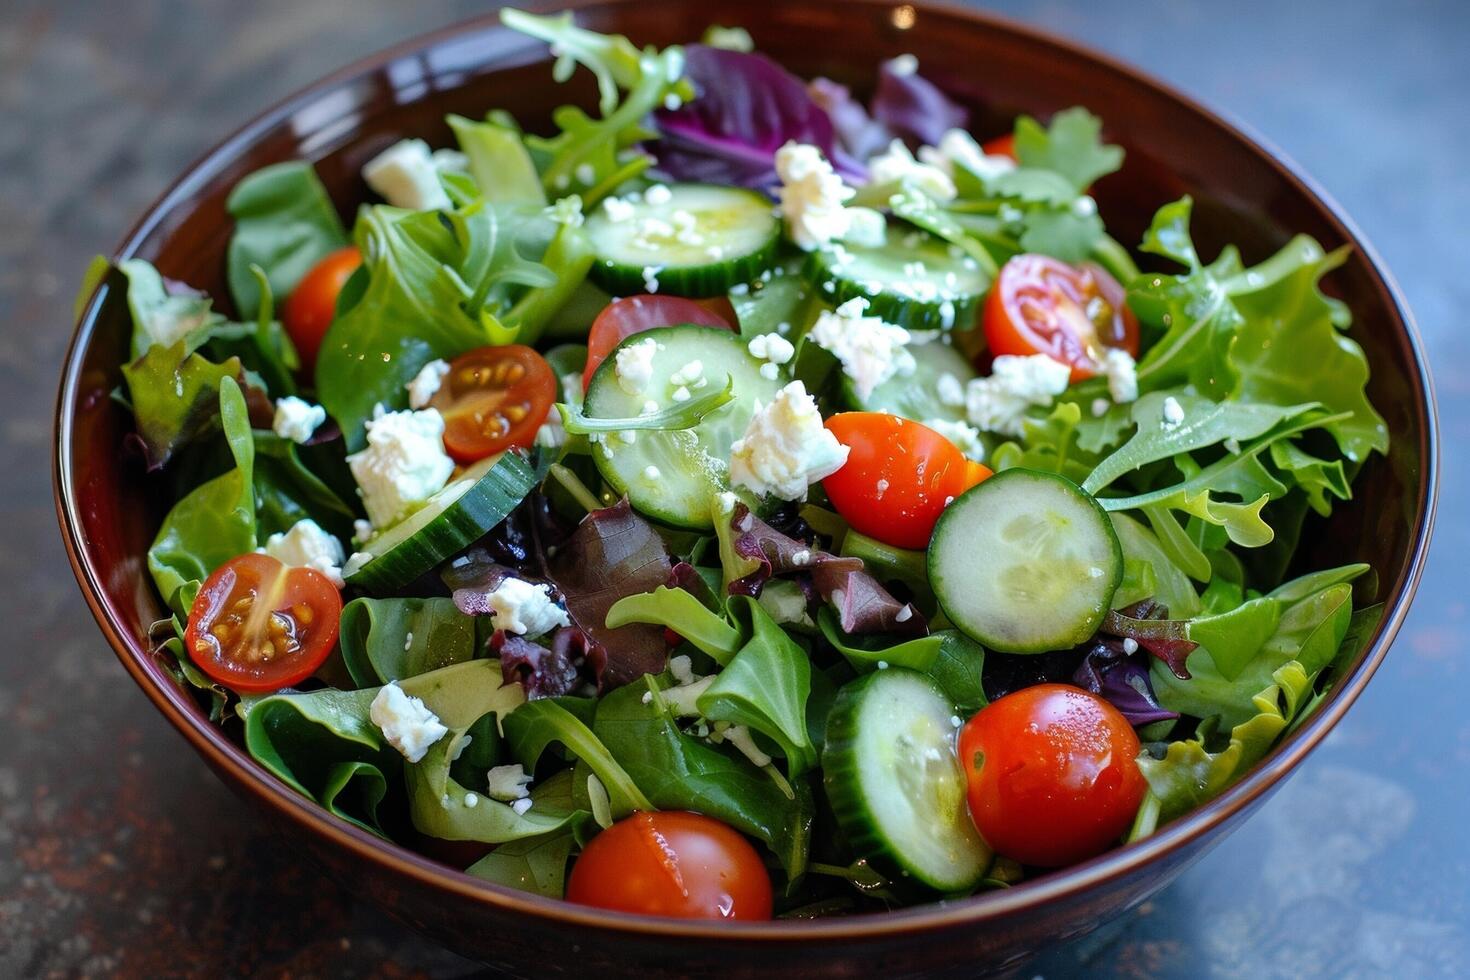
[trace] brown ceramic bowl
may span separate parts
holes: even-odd
[[[110,399],[129,336],[127,308],[116,285],[104,285],[86,308],[67,359],[59,398],[55,466],[57,504],[67,549],[88,602],[116,654],[147,695],[222,778],[322,868],[428,935],[457,950],[519,973],[757,974],[890,975],[960,969],[969,974],[1007,968],[1047,944],[1078,936],[1150,897],[1244,820],[1326,735],[1365,687],[1403,620],[1426,554],[1435,497],[1435,430],[1430,382],[1407,310],[1389,277],[1337,207],[1281,156],[1189,99],[1128,67],[1036,31],[977,13],[887,2],[702,0],[611,0],[581,7],[582,24],[660,45],[695,39],[709,23],[746,26],[762,50],[803,76],[824,74],[864,89],[880,59],[915,51],[927,74],[974,109],[974,128],[981,136],[1005,131],[1018,111],[1041,115],[1081,102],[1100,114],[1128,154],[1126,168],[1095,188],[1102,211],[1120,241],[1137,241],[1155,207],[1186,192],[1195,196],[1197,239],[1208,255],[1227,242],[1240,242],[1247,259],[1258,259],[1299,231],[1332,246],[1352,244],[1352,256],[1328,283],[1354,312],[1353,336],[1366,348],[1372,367],[1371,398],[1387,415],[1393,449],[1367,465],[1356,484],[1357,499],[1308,531],[1300,562],[1319,568],[1357,560],[1372,562],[1387,611],[1376,635],[1315,715],[1228,793],[1143,842],[1003,891],[881,915],[804,922],[728,925],[670,921],[601,912],[498,888],[341,823],[270,775],[212,724],[190,694],[177,688],[148,656],[147,626],[163,614],[146,572],[145,552],[165,506],[137,463],[120,452],[128,421]],[[335,74],[261,115],[190,168],[118,247],[116,257],[141,256],[171,275],[225,298],[224,253],[231,226],[223,202],[234,183],[259,166],[294,157],[313,160],[344,215],[367,193],[357,174],[362,162],[403,135],[448,143],[444,115],[504,107],[533,122],[574,93],[588,98],[591,89],[553,85],[545,46],[507,32],[488,16],[384,52]]]

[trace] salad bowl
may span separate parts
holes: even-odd
[[[55,454],[56,502],[68,553],[87,601],[114,651],[144,692],[222,779],[312,863],[440,943],[515,974],[812,975],[975,973],[1005,971],[1048,944],[1080,936],[1155,894],[1260,806],[1348,710],[1383,659],[1408,609],[1428,548],[1436,486],[1434,399],[1410,315],[1370,248],[1331,201],[1279,153],[1172,89],[1095,53],[987,15],[921,4],[812,0],[772,3],[613,0],[574,6],[581,26],[660,47],[698,37],[709,24],[745,27],[761,51],[803,77],[826,76],[861,90],[878,62],[909,52],[921,57],[926,73],[970,109],[974,127],[1000,131],[1020,112],[1043,117],[1080,102],[1106,118],[1108,137],[1127,151],[1127,166],[1091,189],[1116,238],[1136,243],[1160,202],[1193,196],[1195,240],[1206,255],[1234,242],[1252,262],[1278,249],[1296,232],[1351,251],[1325,287],[1353,313],[1353,334],[1372,366],[1368,394],[1384,415],[1391,448],[1365,463],[1351,499],[1308,527],[1295,560],[1305,569],[1366,562],[1375,572],[1365,589],[1384,609],[1374,631],[1320,706],[1241,781],[1215,799],[1135,844],[1003,890],[876,915],[763,923],[702,923],[607,912],[497,887],[342,822],[274,778],[151,655],[150,625],[168,615],[150,584],[145,554],[166,509],[139,462],[121,451],[130,426],[112,397],[128,347],[129,310],[116,281],[102,284],[86,305],[65,365],[58,405]],[[239,180],[265,165],[294,158],[312,161],[339,212],[368,197],[362,165],[403,136],[444,144],[447,113],[478,115],[487,106],[506,106],[533,127],[569,97],[566,88],[548,84],[546,47],[486,17],[396,47],[335,73],[262,114],[193,165],[116,248],[115,259],[146,258],[167,276],[222,296],[231,221],[224,202]],[[573,93],[587,105],[594,95],[585,78]]]

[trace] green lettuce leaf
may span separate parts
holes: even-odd
[[[180,340],[172,346],[152,345],[140,358],[123,366],[122,372],[129,394],[138,434],[142,441],[148,469],[161,469],[181,447],[214,430],[217,424],[221,380],[241,378],[241,363],[236,357],[217,365],[197,353],[187,353],[187,341]]]
[[[448,597],[375,599],[363,597],[348,602],[342,610],[339,642],[346,667],[357,687],[375,687],[474,659],[482,648],[478,641],[476,620],[460,612]]]
[[[489,120],[479,122],[452,113],[446,119],[469,162],[470,174],[484,197],[495,204],[519,205],[537,208],[546,206],[547,200],[534,164],[518,130]]]
[[[695,595],[683,589],[660,586],[650,593],[643,593],[622,597],[607,610],[605,625],[612,630],[631,623],[655,624],[671,629],[722,666],[728,664],[745,644],[745,635],[723,617],[707,608]]]
[[[551,898],[562,898],[565,893],[567,866],[576,843],[575,835],[570,831],[560,831],[501,844],[467,869],[466,873],[500,885]]]
[[[1045,128],[1032,117],[1022,116],[1017,119],[1014,132],[1016,156],[1023,167],[1049,171],[1067,178],[1077,193],[1084,193],[1094,181],[1121,168],[1125,154],[1120,147],[1103,144],[1101,140],[1101,120],[1080,106],[1057,112]]]
[[[657,804],[644,795],[641,782],[627,769],[601,736],[600,730],[594,734],[585,721],[572,713],[561,699],[548,698],[528,702],[505,719],[502,725],[509,751],[531,773],[547,749],[553,744],[560,744],[595,773],[607,791],[614,816],[621,817],[635,810],[652,810]],[[597,704],[599,713],[605,701]]]
[[[303,161],[288,161],[268,166],[247,176],[235,186],[225,204],[236,224],[227,249],[226,268],[229,285],[239,316],[247,320],[254,318],[261,307],[261,288],[250,268],[257,266],[265,271],[273,296],[288,297],[308,271],[327,254],[348,245],[348,237],[333,204],[310,163]]]

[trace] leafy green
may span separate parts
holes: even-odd
[[[227,321],[216,322],[210,329],[202,348],[217,362],[236,356],[248,373],[252,371],[272,396],[297,395],[295,372],[301,367],[300,358],[281,322],[274,317],[274,295],[263,270],[253,264],[248,271],[256,278],[259,296],[258,309],[253,322],[239,323]]]
[[[957,630],[941,630],[931,635],[940,638],[939,654],[927,671],[955,704],[961,715],[967,717],[977,712],[988,703],[982,682],[985,654],[984,648]]]
[[[644,679],[609,692],[597,705],[593,730],[657,809],[690,809],[714,817],[768,844],[791,879],[799,877],[807,863],[814,806],[810,788],[802,778],[783,787],[742,757],[735,757],[682,732],[661,695],[667,681],[649,674]]]
[[[301,458],[303,447],[270,431],[258,430],[254,433],[255,450],[254,481],[258,537],[265,539],[270,533],[284,532],[302,519],[310,518],[340,539],[347,540],[352,536],[352,523],[357,514],[318,474],[318,469],[307,465]]]
[[[656,806],[644,793],[641,786],[599,736],[580,719],[554,698],[528,702],[505,719],[502,726],[511,752],[528,772],[533,771],[546,749],[554,743],[559,743],[594,771],[608,792],[613,812],[618,817],[624,816],[636,809],[647,810]]]
[[[606,627],[613,629],[632,623],[651,623],[669,628],[722,665],[728,664],[746,642],[742,633],[719,615],[709,610],[691,593],[683,589],[659,586],[652,592],[622,597],[608,609],[605,619]]]
[[[569,434],[578,435],[599,434],[629,430],[669,431],[689,429],[697,425],[705,416],[734,400],[733,376],[727,375],[725,386],[719,390],[713,390],[683,402],[674,402],[663,409],[634,417],[617,419],[594,418],[585,415],[579,406],[562,402],[555,404],[562,420],[562,426]]]
[[[474,659],[479,651],[475,619],[460,612],[448,597],[372,599],[356,598],[345,605],[341,613],[340,642],[343,659],[354,682],[360,687],[374,687]]]
[[[704,718],[745,726],[768,737],[780,745],[787,761],[787,775],[793,777],[817,766],[817,753],[809,738],[806,722],[806,708],[811,689],[811,666],[806,654],[754,598],[734,597],[730,605],[751,624],[749,638],[695,702]]]
[[[271,292],[278,297],[288,296],[311,268],[327,254],[348,244],[347,234],[333,204],[310,162],[288,161],[268,166],[247,176],[235,186],[225,204],[236,223],[227,251],[227,279],[239,315],[247,320],[255,317],[261,306],[260,286],[250,269],[255,265],[266,271]]]
[[[219,383],[220,418],[236,467],[194,489],[171,508],[149,550],[148,566],[160,594],[171,600],[184,583],[204,580],[219,564],[256,548],[256,524],[253,476],[255,449],[244,397],[234,379],[226,376]]]
[[[1229,611],[1192,620],[1187,629],[1187,637],[1208,651],[1215,668],[1225,680],[1236,679],[1275,632],[1280,619],[1282,603],[1268,596],[1247,601]]]
[[[1102,144],[1101,139],[1101,121],[1082,107],[1073,107],[1056,113],[1045,129],[1032,117],[1022,116],[1017,119],[1014,130],[1016,155],[1022,167],[1044,170],[1066,177],[1078,193],[1084,193],[1094,181],[1121,168],[1125,152],[1120,147]]]
[[[1109,515],[1122,547],[1126,569],[1130,562],[1141,563],[1151,569],[1155,587],[1150,596],[1165,606],[1174,618],[1187,619],[1197,614],[1201,608],[1199,596],[1189,578],[1170,558],[1155,534],[1142,524],[1125,514],[1114,512]]]
[[[484,197],[492,203],[544,207],[547,203],[534,163],[526,149],[519,131],[491,120],[476,121],[452,113],[446,119],[469,162],[470,174]]]
[[[865,672],[877,669],[880,663],[898,667],[904,667],[921,672],[929,672],[939,658],[944,637],[937,633],[895,644],[889,643],[890,638],[884,635],[854,636],[842,632],[833,609],[825,605],[818,613],[818,623],[825,638],[858,671]]]
[[[221,364],[212,363],[197,353],[187,353],[187,341],[182,339],[171,346],[152,345],[140,358],[123,366],[122,373],[128,388],[138,433],[142,441],[148,468],[162,468],[180,447],[215,429],[217,422],[221,380],[241,377],[241,362],[234,357]]]
[[[185,341],[185,353],[193,352],[207,331],[220,317],[212,312],[210,299],[186,287],[169,286],[151,263],[140,259],[129,259],[118,263],[118,268],[127,280],[127,299],[134,327],[130,347],[130,359],[141,358],[153,345],[172,347],[181,341]]]
[[[561,831],[504,843],[466,869],[466,873],[500,885],[552,898],[563,898],[565,891],[567,865],[576,842],[571,831]]]

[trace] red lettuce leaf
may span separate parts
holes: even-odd
[[[833,126],[839,145],[855,159],[864,160],[885,149],[890,143],[894,135],[886,126],[871,117],[866,107],[852,95],[847,87],[829,79],[819,77],[809,82],[808,91],[813,100],[826,112]]]
[[[1162,660],[1179,679],[1187,680],[1191,677],[1185,665],[1188,656],[1199,645],[1187,638],[1187,621],[1167,619],[1165,608],[1149,599],[1121,611],[1109,611],[1099,629],[1100,633],[1135,641],[1140,647]]]
[[[570,617],[586,633],[592,644],[585,656],[601,693],[628,683],[645,674],[661,672],[664,668],[668,654],[662,627],[648,624],[631,624],[613,629],[605,625],[608,608],[625,596],[650,592],[669,581],[673,567],[664,543],[652,526],[636,515],[625,498],[611,507],[591,512],[547,562],[547,575],[561,592]]]
[[[896,64],[897,58],[881,65],[875,94],[871,102],[871,114],[874,120],[899,137],[912,144],[936,145],[948,129],[968,127],[968,112],[942,92],[938,87],[914,71],[904,71]]]
[[[1072,676],[1072,683],[1101,696],[1115,706],[1133,726],[1140,726],[1163,720],[1177,719],[1179,715],[1160,706],[1153,691],[1145,654],[1129,655],[1120,640],[1099,638],[1088,647],[1088,651]]]
[[[865,179],[865,169],[838,147],[832,122],[799,79],[765,56],[695,44],[686,47],[686,77],[699,92],[694,100],[676,109],[661,109],[653,116],[660,139],[650,147],[658,162],[657,169],[673,179],[764,188],[776,185],[775,152],[789,140],[818,146],[841,174],[850,179]]]
[[[552,634],[550,648],[498,629],[490,638],[489,649],[500,658],[505,683],[521,683],[529,700],[567,695],[576,690],[582,679],[582,669],[588,662],[593,645],[586,633],[579,628],[563,627]]]

